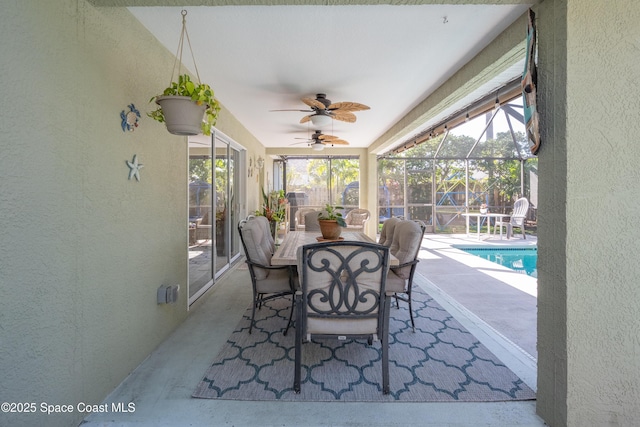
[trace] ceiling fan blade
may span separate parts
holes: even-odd
[[[336,140],[325,141],[323,141],[321,142],[327,145],[349,145],[349,143],[347,141],[339,139],[334,139]]]
[[[334,112],[337,110],[349,112],[356,111],[361,111],[370,109],[370,107],[363,104],[352,102],[338,102],[328,106],[327,109]]]
[[[307,144],[307,145],[311,143],[311,142],[312,141],[306,140],[302,142],[296,142],[288,145],[290,146],[303,144]]]
[[[338,139],[338,137],[331,135],[320,134],[318,137],[318,139],[323,140],[331,140]]]
[[[269,112],[281,112],[285,111],[296,112],[313,112],[313,110],[309,110],[293,109],[279,109],[275,110],[269,110]]]
[[[323,110],[326,108],[324,104],[313,98],[305,97],[303,97],[302,100],[304,103],[313,108]]]
[[[342,111],[338,110],[338,111],[331,112],[330,116],[337,120],[345,122],[352,123],[356,122],[356,116],[352,113],[346,111]]]
[[[300,121],[300,123],[304,123],[309,122],[312,115],[315,115],[313,114],[309,114],[311,115],[304,116]]]

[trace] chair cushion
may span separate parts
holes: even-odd
[[[258,216],[254,219],[259,222],[265,234],[270,245],[270,253],[273,254],[276,248],[274,239],[269,221],[266,217],[262,216]]]
[[[385,246],[390,247],[392,243],[393,238],[393,234],[395,226],[400,220],[396,217],[391,217],[384,221],[378,243]]]
[[[417,222],[409,220],[403,220],[398,222],[394,229],[393,240],[389,250],[398,260],[400,264],[406,263],[416,259],[422,240],[423,232],[420,226]],[[411,269],[411,265],[397,269],[393,271],[400,277],[404,279],[409,279]]]
[[[350,218],[349,225],[353,225],[362,226],[364,223],[368,218],[368,214],[364,213],[355,213],[350,216]]]
[[[264,225],[259,218],[267,219],[263,217],[255,217],[246,221],[241,228],[242,237],[246,247],[247,256],[250,261],[267,266],[271,264],[272,250],[272,244],[268,238],[269,234],[265,234],[264,229]],[[270,270],[254,267],[254,271],[257,280],[263,280],[269,276]]]
[[[305,230],[305,215],[308,213],[315,211],[315,209],[305,208],[298,208],[298,209],[295,214],[295,226],[296,230]]]
[[[348,335],[349,334],[358,335],[375,334],[378,329],[378,322],[377,318],[367,319],[354,319],[347,322],[341,319],[308,318],[306,325],[308,334]]]
[[[288,280],[289,276],[289,269],[275,269],[273,270],[268,270],[269,273],[267,277],[256,281],[256,291],[259,293],[274,293],[290,291],[290,288]],[[299,283],[297,277],[294,277],[294,289],[299,289]],[[259,269],[263,271],[265,269]]]
[[[387,292],[396,292],[401,293],[406,291],[406,279],[402,278],[395,273],[394,270],[390,270],[387,276],[386,280],[386,284],[385,288]]]
[[[318,215],[319,215],[321,211],[312,211],[305,214],[304,217],[305,231],[320,231],[320,227],[318,219]]]

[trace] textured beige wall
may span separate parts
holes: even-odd
[[[640,419],[640,299],[638,249],[640,230],[637,225],[640,200],[638,160],[640,156],[640,85],[638,67],[640,63],[640,3],[634,0],[611,2],[570,0],[568,4],[567,107],[567,270],[568,426],[601,425],[637,425]]]
[[[245,158],[257,159],[260,155],[263,159],[269,160],[266,156],[264,147],[223,105],[215,127],[246,149]],[[244,204],[245,214],[249,214],[253,212],[261,206],[262,200],[261,188],[266,179],[266,173],[272,171],[272,165],[265,161],[265,166],[256,174],[251,177],[247,177],[247,170],[243,171],[243,179],[247,178],[246,187],[246,200]]]
[[[0,14],[0,93],[11,103],[0,111],[0,298],[0,401],[67,403],[97,403],[135,367],[186,316],[186,150],[183,139],[166,134],[162,126],[143,117],[139,130],[125,134],[119,128],[119,113],[130,101],[146,112],[148,97],[164,84],[172,59],[124,9],[95,9],[82,0],[14,1]],[[539,348],[538,411],[551,426],[632,425],[640,418],[640,353],[637,279],[640,275],[637,257],[638,168],[638,62],[640,4],[634,1],[545,0],[537,7],[540,45],[540,107],[544,142],[540,154],[539,261]],[[238,122],[223,113],[217,127],[258,156],[267,152]],[[2,417],[10,425],[71,425],[83,417],[78,415]],[[162,283],[181,283],[181,305],[156,306],[155,290]],[[141,183],[128,181],[125,161],[136,153],[144,165]],[[368,174],[374,176],[374,156],[369,156]]]
[[[640,152],[638,141],[640,108],[637,65],[640,61],[640,3],[630,0],[617,2],[548,0],[541,4],[538,16],[540,23],[541,110],[543,114],[543,146],[540,153],[539,266],[539,348],[538,411],[551,426],[636,426],[640,416],[640,328],[638,279],[640,272],[637,256],[640,232],[635,224],[640,206],[638,159]]]
[[[567,333],[566,329],[567,309],[566,289],[567,285],[566,271],[567,259],[566,241],[567,237],[566,185],[567,177],[566,105],[567,101],[566,53],[566,2],[550,0],[536,8],[538,29],[538,110],[541,116],[540,129],[543,143],[538,154],[539,160],[538,255],[538,373],[537,412],[552,426],[566,426],[567,408]]]
[[[95,8],[82,0],[34,1],[9,1],[0,15],[0,91],[6,103],[0,113],[0,333],[0,402],[28,402],[57,404],[98,403],[112,390],[186,317],[187,239],[187,154],[185,138],[169,135],[163,126],[143,115],[137,131],[124,133],[120,125],[120,112],[133,102],[143,113],[150,110],[149,98],[164,87],[174,61],[171,55],[124,8]],[[75,425],[85,416],[74,409],[74,413],[49,416],[38,414],[0,414],[0,425],[28,425]],[[156,305],[156,290],[162,284],[181,284],[180,301],[174,305]],[[140,183],[129,179],[126,162],[136,153],[143,166]],[[219,120],[229,134],[240,133],[230,117]]]

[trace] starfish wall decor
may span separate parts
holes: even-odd
[[[128,179],[131,180],[133,176],[134,177],[135,177],[137,181],[140,181],[140,170],[144,165],[138,162],[137,156],[138,155],[134,154],[132,161],[126,161],[127,164],[130,169]]]

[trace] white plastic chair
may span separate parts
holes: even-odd
[[[519,227],[522,232],[523,239],[526,239],[525,226],[525,221],[529,206],[529,201],[524,197],[517,200],[516,201],[509,221],[500,220],[496,220],[494,231],[494,236],[499,228],[506,227],[507,233],[507,239],[510,239],[514,227]]]

